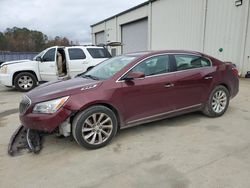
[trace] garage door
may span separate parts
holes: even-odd
[[[97,45],[101,44],[105,44],[106,43],[105,39],[105,35],[104,31],[96,33],[95,34],[95,44]]]
[[[123,43],[122,49],[122,53],[125,53],[139,51],[148,50],[148,23],[147,19],[141,19],[143,20],[136,21],[128,24],[122,25],[122,45]]]

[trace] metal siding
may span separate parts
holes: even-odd
[[[117,17],[117,21],[119,25],[127,24],[128,23],[132,22],[136,20],[142,19],[148,16],[148,5],[144,5],[146,6],[143,6],[137,9],[130,12],[128,12]]]
[[[185,49],[201,51],[202,49],[203,26],[205,1],[203,0],[187,0],[189,1],[181,0],[165,0],[161,1],[157,1],[152,3],[152,15],[151,38],[152,42],[151,45],[153,50],[166,49]]]
[[[206,29],[205,34],[205,39],[204,52],[220,59],[224,61],[231,61],[239,67],[241,58],[242,50],[242,46],[244,42],[244,25],[246,21],[245,19],[246,7],[244,1],[242,6],[236,7],[235,4],[235,0],[208,0],[207,9]],[[223,48],[223,52],[219,52],[219,48]]]
[[[248,12],[247,19],[248,21],[247,26],[246,30],[247,29],[246,37],[245,50],[243,54],[244,54],[243,57],[243,63],[244,61],[242,68],[242,74],[243,72],[242,76],[245,76],[248,71],[250,71],[250,2],[248,2]]]
[[[137,51],[143,51],[149,49],[147,48],[148,42],[148,23],[147,19],[143,19],[135,22],[123,25],[122,26],[122,44],[123,44],[122,48],[122,52],[125,53]]]
[[[97,25],[96,24],[93,28],[92,26],[92,33],[97,33],[105,30],[105,22],[101,23]]]
[[[243,5],[236,7],[235,0],[163,0],[150,3],[137,9],[130,11],[92,27],[94,33],[105,30],[107,33],[107,40],[114,40],[124,42],[123,52],[127,52],[150,49],[154,50],[165,49],[182,49],[202,51],[224,61],[230,61],[236,64],[243,74],[250,69],[250,60],[249,56],[250,48],[250,23],[247,24],[249,0],[243,0]],[[147,26],[144,30],[139,26],[127,24],[133,21],[143,18],[148,17]],[[121,48],[117,47],[118,54],[121,54]],[[224,52],[219,52],[219,48],[223,48]],[[145,37],[141,34],[145,31]],[[93,39],[96,36],[93,34]],[[146,38],[146,32],[148,36]],[[143,43],[147,41],[147,44]]]
[[[114,18],[112,19],[107,21],[106,24],[105,32],[106,36],[107,43],[110,42],[117,42],[116,31],[117,33],[116,26],[116,18]]]
[[[105,44],[106,43],[105,36],[105,32],[103,31],[101,32],[95,33],[95,44],[97,45],[101,44]]]
[[[92,30],[92,43],[95,44],[96,44],[96,33],[98,33],[104,31],[105,31],[105,42],[121,42],[122,39],[121,36],[122,31],[121,30],[122,25],[144,18],[148,16],[148,7],[146,3],[145,5],[141,6],[136,9],[132,10],[134,11],[129,11],[125,13],[118,16],[115,16],[102,22],[98,24],[94,25],[91,26]],[[121,54],[121,47],[117,46],[119,47],[116,47],[117,51],[117,54]]]

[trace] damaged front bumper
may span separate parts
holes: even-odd
[[[32,129],[26,128],[22,125],[20,125],[16,131],[13,134],[10,140],[8,148],[8,153],[10,156],[14,156],[20,153],[20,151],[25,149],[29,151],[30,152],[37,153],[35,154],[39,153],[42,148],[42,145],[44,133],[37,131]]]

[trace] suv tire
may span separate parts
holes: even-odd
[[[17,90],[22,92],[26,92],[31,90],[32,89],[37,86],[37,79],[35,75],[31,73],[27,72],[20,72],[22,73],[18,73],[14,78],[14,85]]]

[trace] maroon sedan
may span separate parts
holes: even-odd
[[[229,104],[229,100],[235,96],[238,92],[239,86],[238,73],[235,67],[230,63],[226,63],[207,55],[198,52],[182,51],[155,51],[153,52],[142,52],[127,54],[115,57],[105,61],[87,72],[73,79],[65,81],[50,82],[42,85],[26,94],[20,104],[20,116],[21,124],[29,131],[33,130],[44,132],[52,133],[56,132],[64,136],[68,136],[72,135],[78,144],[90,149],[100,148],[110,142],[117,132],[120,129],[190,112],[201,111],[208,116],[213,117],[217,117],[223,115],[227,109]]]

